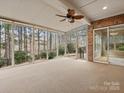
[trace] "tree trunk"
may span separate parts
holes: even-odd
[[[25,26],[24,28],[24,51],[28,52],[27,51],[27,31]]]
[[[31,34],[31,31],[29,36],[30,53],[32,51],[32,48],[31,47],[34,47],[32,46],[32,43],[35,43],[32,41],[33,34]],[[33,32],[32,33],[33,33]],[[34,50],[34,49],[33,49]]]
[[[19,51],[22,51],[22,27],[18,27],[18,31],[19,43]]]
[[[10,31],[9,30],[11,29],[11,25],[9,24],[5,24],[5,55],[4,56],[7,61],[8,61],[7,64],[8,65],[12,64],[11,63],[10,58],[11,60],[11,52],[10,47],[11,49],[10,44],[10,39],[11,41],[10,35]]]
[[[57,47],[56,48],[57,41],[57,34],[55,34],[55,50]]]
[[[1,50],[2,46],[1,39],[1,33],[2,25],[0,23],[0,59],[1,57]]]
[[[45,45],[46,45],[45,38],[45,31],[44,33],[44,42],[43,44],[44,48],[44,52],[46,50]]]
[[[50,52],[52,49],[52,33],[50,31]]]
[[[40,33],[38,29],[37,37],[38,35],[37,39],[38,37],[38,57],[40,54],[40,34],[39,36]]]

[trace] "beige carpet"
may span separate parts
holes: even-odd
[[[124,67],[115,66],[109,65],[100,64],[96,63],[91,63],[89,62],[87,63],[80,60],[75,60],[70,58],[64,57],[60,58],[57,58],[53,60],[47,61],[49,62],[45,62],[34,64],[26,65],[24,66],[16,67],[9,69],[1,69],[0,72],[0,93],[124,93]]]

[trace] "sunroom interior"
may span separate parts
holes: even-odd
[[[124,0],[1,0],[0,7],[0,93],[83,93],[81,92],[90,93],[123,93],[124,82],[124,75],[122,75],[124,68],[123,69],[124,63]],[[79,14],[85,16],[80,20],[76,20],[73,24],[68,20],[61,22],[62,18],[56,16],[57,14],[66,15],[68,9],[74,9],[76,12],[75,16]],[[24,84],[21,83],[24,82]]]

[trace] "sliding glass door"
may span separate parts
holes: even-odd
[[[102,28],[95,30],[94,31],[94,62],[107,63],[113,64],[122,65],[124,66],[124,25],[119,25],[121,26],[113,26],[101,29]]]
[[[111,64],[115,64],[122,65],[124,66],[124,26],[119,26],[117,27],[110,27],[109,34],[109,61]]]
[[[108,59],[107,56],[108,47],[106,46],[108,46],[107,43],[108,45],[107,40],[107,35],[108,37],[107,32],[107,28],[103,29],[97,30],[94,31],[94,61],[96,62],[100,62],[107,63],[108,60],[106,59]]]

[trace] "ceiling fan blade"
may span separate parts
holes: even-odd
[[[62,22],[66,20],[67,19],[64,19],[60,20],[60,22]]]
[[[85,17],[82,15],[75,15],[77,16],[73,16],[73,18],[79,20]]]
[[[66,16],[56,14],[56,16],[63,17],[65,18]]]

